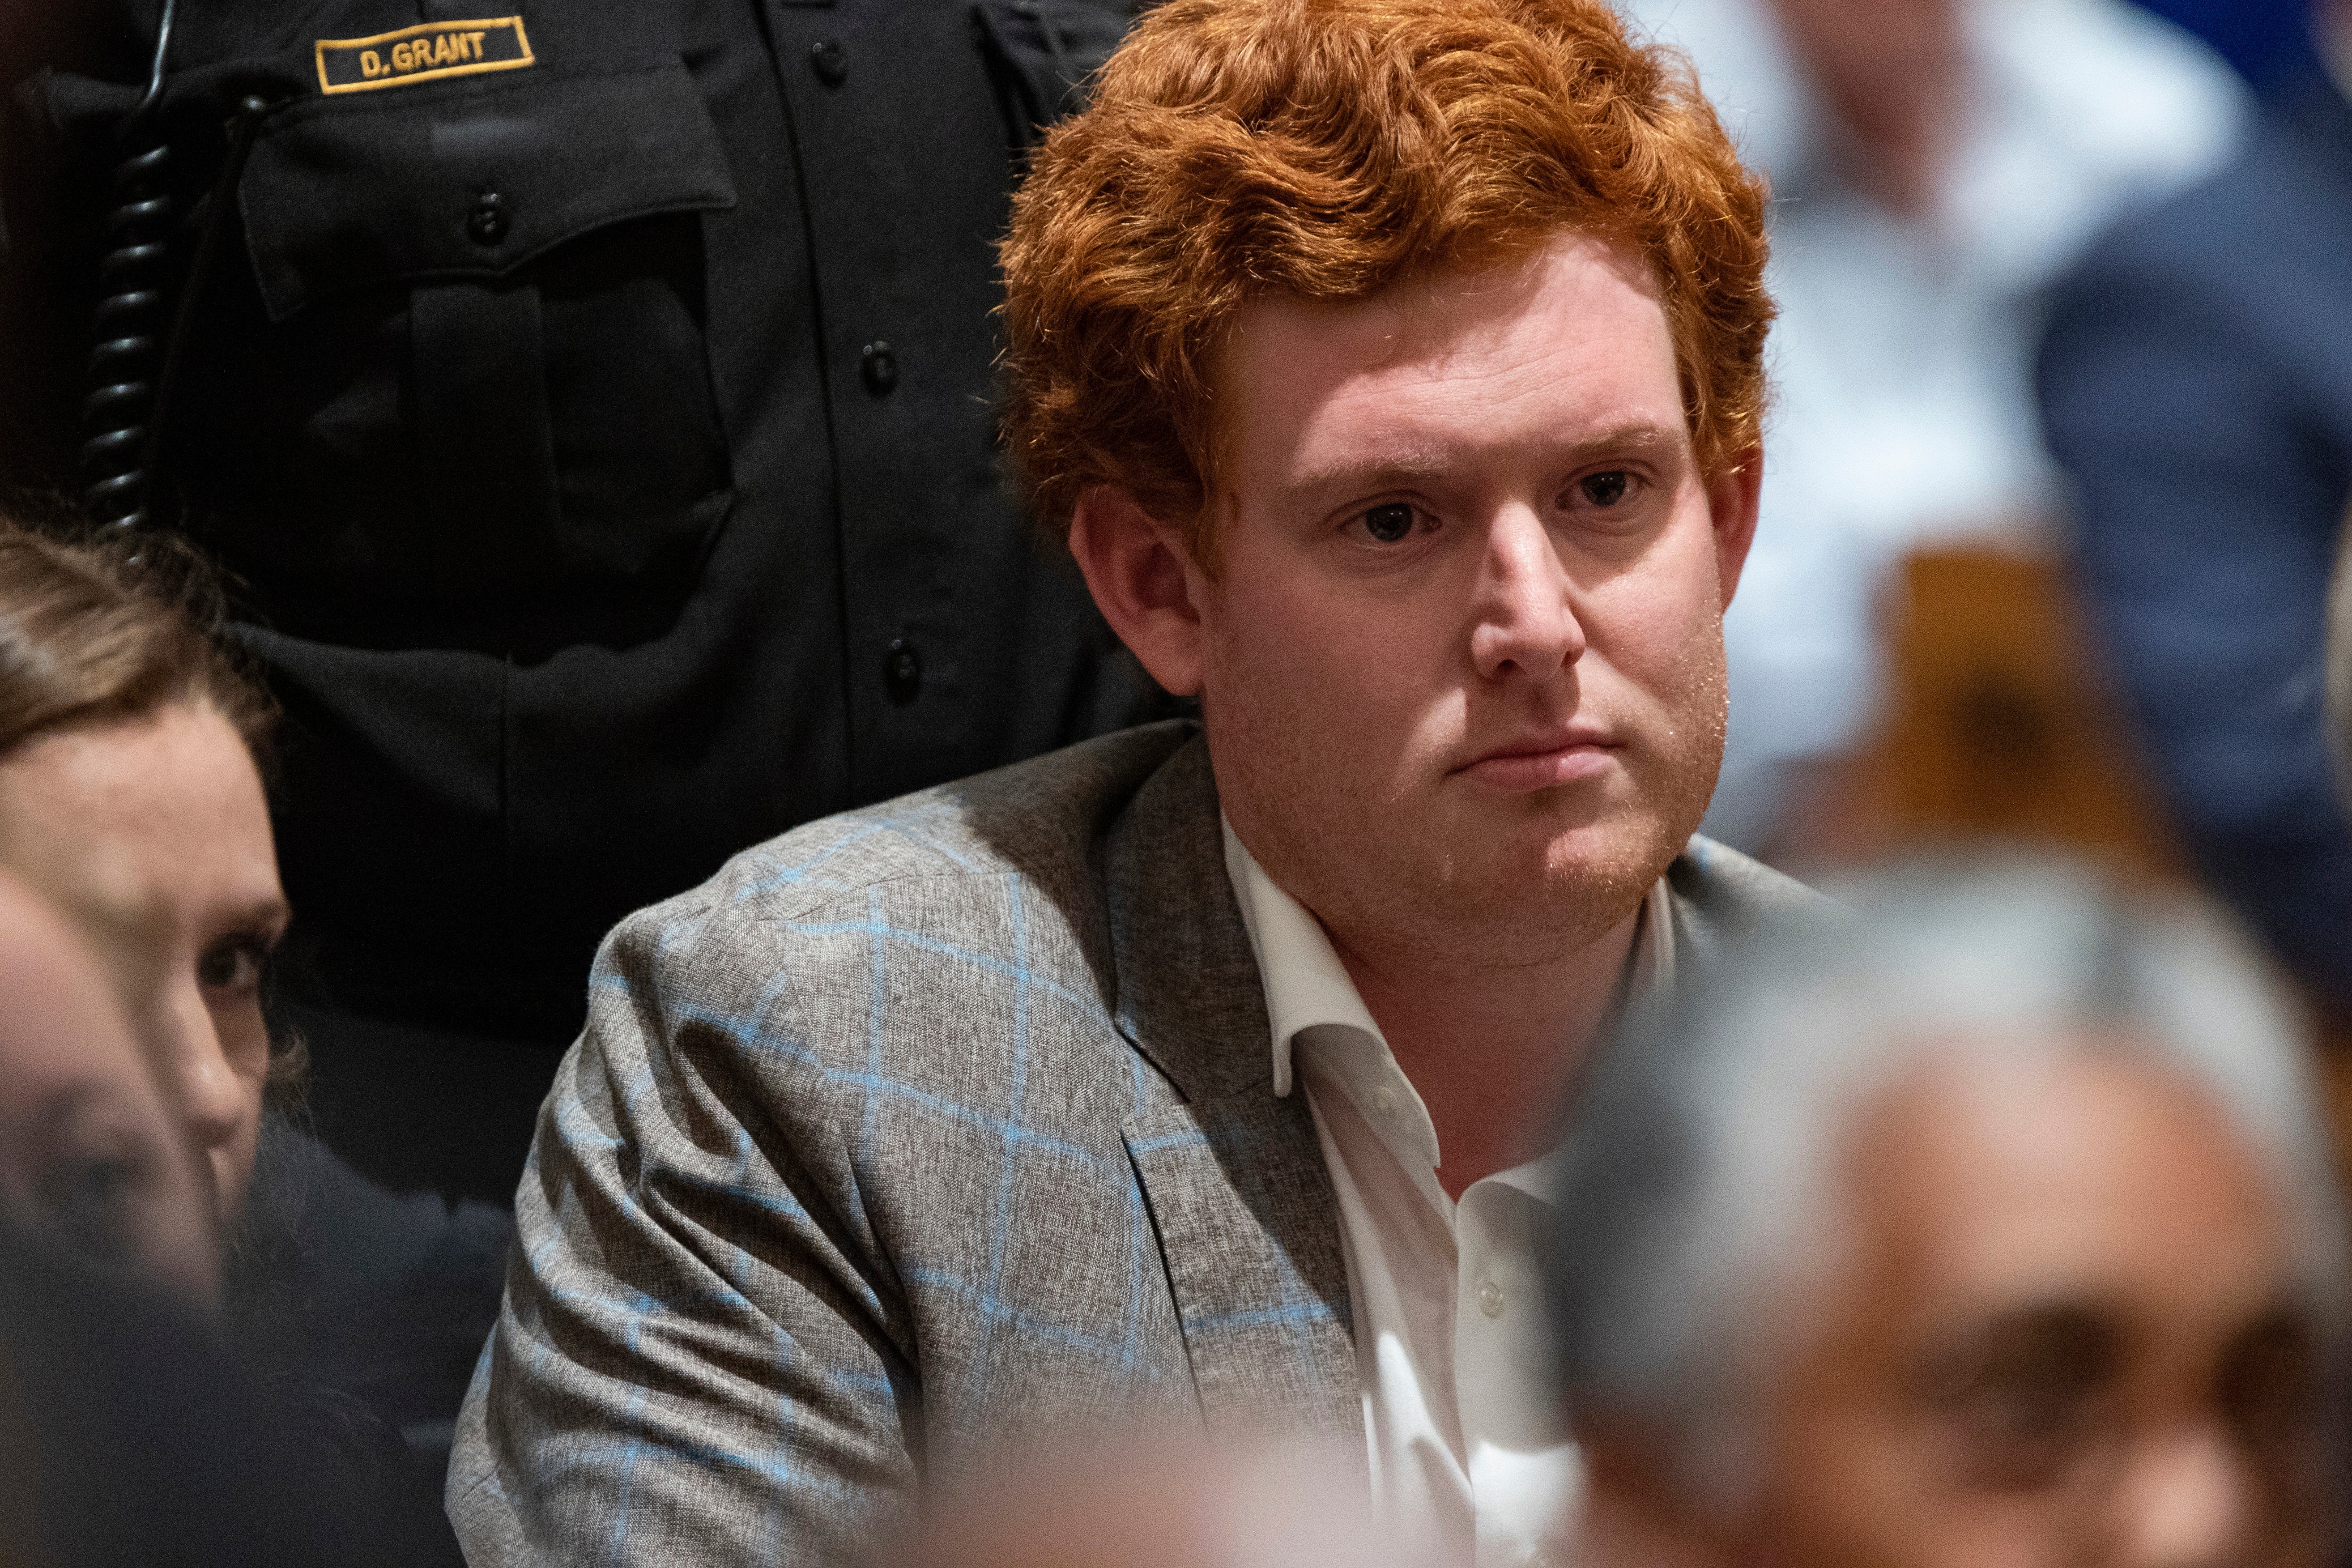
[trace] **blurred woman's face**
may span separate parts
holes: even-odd
[[[93,1258],[136,1268],[202,1302],[213,1299],[218,1283],[218,1231],[193,1175],[194,1165],[103,971],[59,915],[10,877],[0,876],[0,1218],[22,1233],[49,1237]]]
[[[59,731],[33,741],[0,762],[0,860],[22,873],[95,934],[193,1153],[217,1224],[226,1232],[241,1209],[254,1162],[270,1049],[259,998],[261,969],[288,921],[263,790],[247,749],[233,727],[207,705],[175,704],[137,720]]]

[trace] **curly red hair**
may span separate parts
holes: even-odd
[[[1091,107],[1049,132],[1019,193],[1000,256],[1006,281],[1005,428],[1014,465],[1037,516],[1062,531],[1086,488],[1115,482],[1212,559],[1202,520],[1214,472],[1213,362],[1225,329],[1250,299],[1272,292],[1335,302],[1365,298],[1412,274],[1507,262],[1568,227],[1628,243],[1654,264],[1676,353],[1687,418],[1701,467],[1719,473],[1758,443],[1765,394],[1762,353],[1773,307],[1763,288],[1765,191],[1748,174],[1680,56],[1631,42],[1605,0],[1170,0],[1144,16],[1094,82]]]

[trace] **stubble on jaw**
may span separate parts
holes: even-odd
[[[1637,799],[1580,826],[1569,813],[1567,787],[1531,793],[1510,803],[1499,821],[1538,841],[1520,868],[1496,864],[1459,842],[1414,847],[1409,842],[1429,797],[1391,777],[1373,779],[1329,770],[1322,731],[1283,722],[1278,715],[1202,697],[1213,769],[1229,819],[1270,878],[1309,909],[1345,950],[1384,952],[1421,965],[1502,971],[1555,963],[1601,939],[1627,918],[1695,832],[1711,797],[1720,765],[1727,717],[1727,690],[1719,611],[1677,658],[1672,691],[1658,694],[1671,721],[1644,729],[1632,766]]]

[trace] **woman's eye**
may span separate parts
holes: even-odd
[[[1366,531],[1374,541],[1383,543],[1396,543],[1412,534],[1414,522],[1414,509],[1406,503],[1387,503],[1370,508],[1361,515]]]
[[[1628,494],[1633,476],[1623,470],[1612,470],[1588,476],[1578,481],[1578,488],[1584,498],[1593,505],[1603,508],[1613,507]]]
[[[258,985],[266,951],[262,945],[250,937],[235,937],[216,944],[199,957],[196,974],[201,984],[208,989],[250,990]]]

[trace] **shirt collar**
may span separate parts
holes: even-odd
[[[1386,1056],[1387,1045],[1316,916],[1271,879],[1221,816],[1226,868],[1261,975],[1271,1031],[1273,1086],[1276,1096],[1287,1096],[1294,1083],[1294,1040],[1305,1029],[1323,1025],[1362,1032]],[[1674,982],[1675,943],[1667,883],[1662,876],[1646,893],[1634,937],[1627,1008],[1670,989]]]

